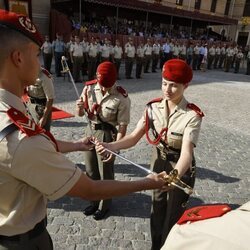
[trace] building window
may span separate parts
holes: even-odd
[[[224,15],[228,15],[229,13],[230,6],[231,2],[231,0],[227,0],[226,4],[225,9]]]
[[[201,0],[195,0],[195,7],[194,5],[195,10],[200,10]]]
[[[183,4],[183,0],[176,0],[176,5],[182,6]]]
[[[246,0],[244,9],[243,16],[250,16],[250,0]]]
[[[212,0],[211,8],[210,11],[214,13],[215,13],[217,2],[217,0]]]

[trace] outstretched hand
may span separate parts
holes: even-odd
[[[167,192],[168,191],[172,188],[169,183],[166,182],[165,178],[167,175],[165,171],[162,172],[157,174],[155,173],[150,174],[146,176],[146,178],[151,180],[153,185],[152,189],[160,189]]]
[[[108,143],[98,141],[95,137],[95,149],[98,154],[102,156],[102,161],[105,162],[110,162],[114,160],[115,158],[115,156],[111,153],[107,151],[107,149],[112,150],[111,147],[112,146]]]
[[[78,150],[81,151],[85,151],[92,150],[94,148],[94,144],[91,141],[91,137],[87,137],[83,138],[75,142],[78,144]]]

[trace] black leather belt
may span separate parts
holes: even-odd
[[[30,102],[34,104],[45,105],[46,105],[47,99],[45,98],[41,99],[32,97],[30,97]]]
[[[179,160],[180,156],[180,154],[176,152],[171,152],[170,150],[170,152],[164,149],[160,149],[157,147],[158,154],[162,160],[172,161],[173,162],[177,162]]]
[[[101,123],[95,124],[96,123],[91,123],[91,128],[95,130],[111,130],[111,131],[113,130],[113,126],[110,124],[105,123]]]
[[[0,241],[14,241],[16,242],[24,240],[32,239],[38,236],[46,229],[47,221],[47,217],[40,221],[42,222],[37,223],[35,227],[31,230],[25,233],[17,235],[11,236],[6,236],[0,235]]]

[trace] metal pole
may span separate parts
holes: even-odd
[[[145,36],[147,33],[148,21],[148,17],[149,13],[147,10],[146,17],[146,23],[145,32]]]
[[[172,35],[172,26],[173,20],[173,16],[171,16],[170,27],[170,38]]]
[[[118,21],[119,11],[119,7],[117,7],[116,10],[116,37],[118,33]]]
[[[209,27],[210,23],[208,21],[207,30],[207,41],[208,39],[209,31]]]
[[[81,27],[82,19],[82,2],[83,1],[79,0],[79,21]]]
[[[190,34],[189,37],[190,38],[192,34],[192,30],[193,20],[191,19]]]

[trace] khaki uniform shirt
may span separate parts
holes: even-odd
[[[70,191],[81,176],[82,172],[75,164],[70,161],[62,154],[56,151],[55,145],[43,134],[28,137],[18,129],[10,134],[0,142],[0,202],[1,206],[0,213],[0,235],[10,236],[27,232],[31,229],[46,216],[47,199],[52,200],[58,199]],[[25,108],[20,98],[3,89],[0,89],[0,132],[11,123],[6,113],[6,111],[12,106],[25,114]]]
[[[153,43],[153,54],[155,55],[159,55],[160,53],[160,51],[161,47],[159,43],[155,43],[154,45]]]
[[[179,46],[174,46],[173,49],[173,54],[174,56],[178,56],[180,51],[180,50]]]
[[[135,56],[135,47],[132,45],[128,43],[126,43],[125,48],[125,55],[126,53],[127,57],[134,58]]]
[[[221,50],[220,47],[217,47],[215,50],[216,55],[220,55],[221,54]]]
[[[180,49],[180,54],[182,55],[186,55],[187,51],[187,49],[185,45],[183,45],[179,47]]]
[[[207,250],[211,249],[230,250],[249,250],[249,239],[250,217],[250,201],[249,201],[237,209],[231,211],[227,213],[220,217],[213,218],[197,221],[192,223],[188,223],[181,225],[176,224],[171,230],[166,240],[164,245],[160,250],[178,250],[182,249],[189,250]]]
[[[52,44],[50,42],[46,41],[45,41],[42,46],[41,49],[43,52],[43,53],[48,54],[52,54]]]
[[[200,47],[199,46],[195,46],[194,49],[194,53],[195,55],[199,55]]]
[[[213,48],[212,46],[209,50],[209,55],[214,56],[216,51],[215,50],[214,46]]]
[[[227,48],[226,53],[227,57],[233,57],[234,55],[234,49],[230,48]]]
[[[140,46],[137,47],[136,55],[137,53],[137,57],[142,58],[144,57],[144,48]]]
[[[151,56],[152,54],[153,49],[151,45],[145,44],[144,47],[144,52],[146,56]]]
[[[166,142],[169,146],[175,149],[181,149],[182,143],[183,141],[187,140],[191,142],[196,146],[198,139],[199,134],[202,120],[200,116],[198,116],[196,112],[186,107],[188,103],[184,97],[176,107],[175,112],[169,116],[167,109],[167,102],[164,98],[161,102],[152,103],[152,112],[153,122],[156,130],[159,135],[163,128],[168,128],[167,134],[163,134],[162,140]],[[139,122],[139,126],[145,126],[145,113]]]
[[[85,86],[83,90],[82,95],[84,102],[86,99],[86,93],[87,95],[89,108],[92,110],[93,105],[97,103],[101,107],[98,113],[102,121],[110,123],[114,126],[121,125],[128,125],[130,121],[130,107],[131,103],[129,97],[125,98],[122,94],[118,92],[115,85],[111,88],[108,91],[105,95],[103,95],[100,86],[97,84],[93,85]],[[91,120],[96,123],[100,123],[96,115]]]
[[[98,49],[96,44],[90,43],[88,47],[87,48],[88,55],[91,57],[96,57],[98,52]]]
[[[114,58],[117,59],[121,59],[122,57],[123,51],[121,46],[118,47],[117,44],[113,49]]]
[[[80,41],[80,43],[83,48],[83,53],[86,53],[87,52],[88,42],[83,40],[81,43]]]
[[[42,71],[39,73],[39,77],[36,81],[35,85],[31,85],[27,88],[28,94],[31,97],[37,98],[38,99],[42,99],[46,98],[47,100],[52,99],[56,98],[55,97],[53,82],[52,78],[48,76],[44,73]]]
[[[79,57],[83,56],[84,51],[82,46],[79,42],[79,44],[75,43],[71,45],[70,52],[72,52],[72,55],[75,57]]]
[[[226,54],[226,50],[225,47],[222,47],[220,51],[222,55],[225,55]]]
[[[105,43],[101,48],[101,56],[105,58],[109,58],[110,54],[110,46],[107,46]]]

